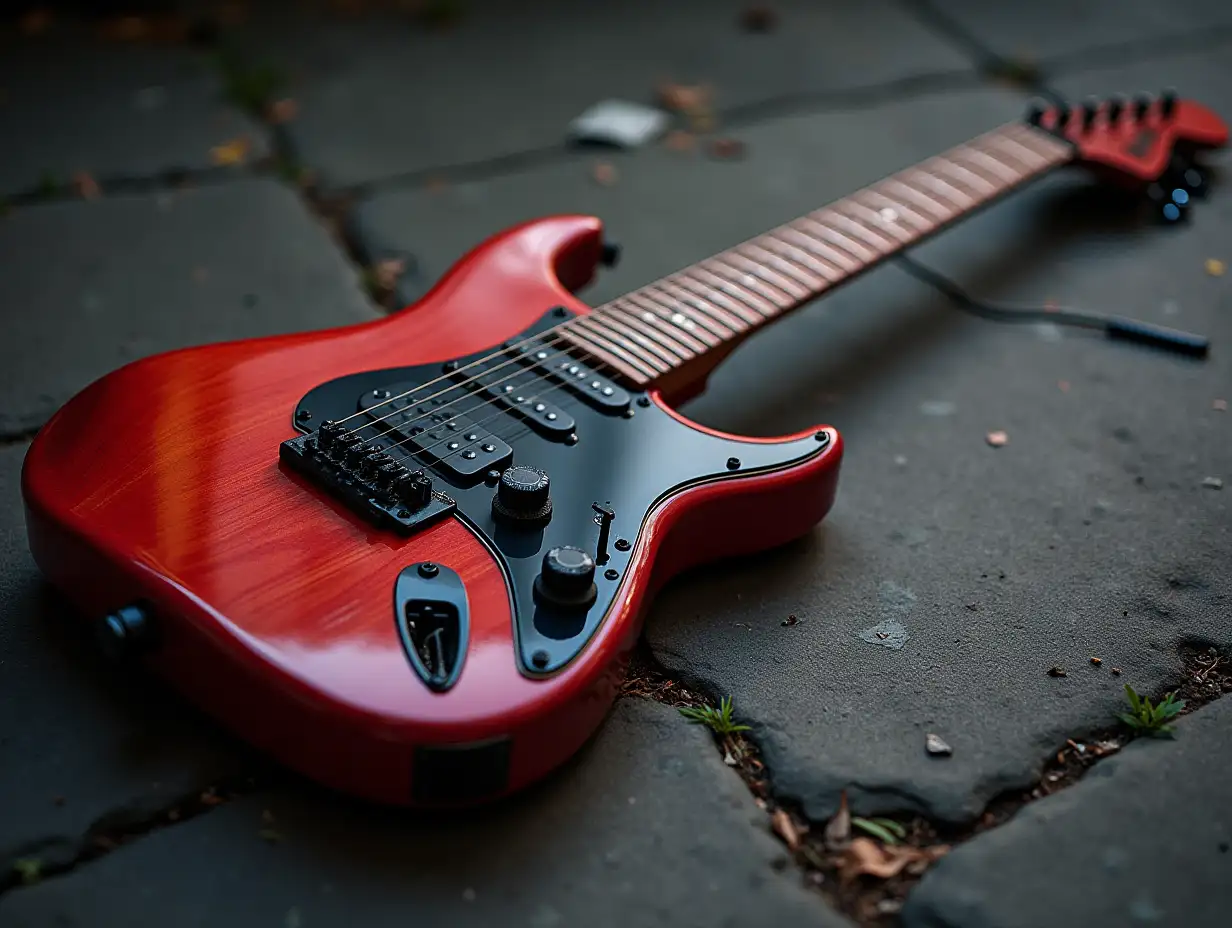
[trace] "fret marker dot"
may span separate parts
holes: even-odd
[[[682,313],[675,313],[671,318],[672,322],[687,329],[693,328],[694,324],[687,316]]]
[[[894,222],[898,220],[898,214],[894,209],[887,207],[880,210],[879,214],[882,219],[887,222]]]

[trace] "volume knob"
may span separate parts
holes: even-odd
[[[493,501],[493,512],[496,517],[509,521],[528,523],[546,523],[550,518],[552,506],[550,495],[550,479],[544,471],[525,465],[515,465],[506,469],[501,475]]]
[[[596,597],[597,591],[593,582],[596,566],[594,558],[583,549],[571,546],[561,546],[550,549],[544,556],[541,573],[535,584],[535,591],[541,597],[564,606],[582,607],[590,605]]]

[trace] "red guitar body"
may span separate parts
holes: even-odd
[[[825,515],[835,496],[842,442],[831,428],[770,441],[712,433],[666,409],[701,388],[707,371],[696,367],[666,395],[651,390],[636,413],[670,415],[677,427],[723,441],[733,459],[750,449],[784,449],[782,465],[712,474],[659,498],[630,530],[627,558],[592,635],[564,666],[538,676],[519,663],[508,576],[472,525],[457,517],[447,517],[406,536],[366,521],[329,493],[279,463],[279,445],[295,436],[295,406],[320,383],[364,371],[448,362],[514,339],[553,306],[589,312],[572,294],[592,277],[602,249],[599,220],[569,215],[529,223],[491,239],[470,254],[421,301],[389,317],[347,328],[187,349],[134,362],[84,389],[41,429],[27,456],[23,476],[31,549],[41,569],[90,618],[139,602],[153,624],[153,643],[138,658],[228,727],[297,771],[340,790],[392,804],[437,804],[415,785],[423,749],[504,744],[502,770],[479,795],[447,798],[443,802],[493,798],[525,787],[571,756],[599,726],[617,693],[651,596],[668,578],[694,564],[779,545],[810,530]],[[433,690],[411,669],[393,605],[395,581],[407,566],[426,561],[452,570],[465,586],[469,627],[458,677],[446,691]],[[818,449],[803,458],[785,451],[814,438]]]

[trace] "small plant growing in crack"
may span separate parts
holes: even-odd
[[[865,818],[852,816],[851,825],[857,828],[889,845],[896,845],[906,837],[907,831],[903,825],[891,819],[885,818]]]
[[[42,878],[42,861],[37,858],[21,858],[14,861],[12,865],[21,882],[27,886],[36,883]]]
[[[682,707],[677,710],[692,723],[707,725],[718,736],[727,736],[738,732],[750,730],[750,726],[734,722],[733,716],[733,703],[730,696],[726,696],[721,699],[718,707],[707,706],[693,707]]]
[[[1129,713],[1121,713],[1119,717],[1127,725],[1136,732],[1155,736],[1171,736],[1173,730],[1168,721],[1180,714],[1186,704],[1184,700],[1177,700],[1175,692],[1168,693],[1157,705],[1153,705],[1149,697],[1138,695],[1129,684],[1125,684],[1125,690],[1131,709]]]

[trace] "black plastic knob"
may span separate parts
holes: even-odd
[[[1160,96],[1161,115],[1165,118],[1169,118],[1174,114],[1177,101],[1177,95],[1175,90],[1169,89],[1165,89]]]
[[[1082,125],[1084,130],[1090,130],[1094,124],[1100,108],[1100,104],[1098,100],[1091,99],[1084,102],[1082,108]]]
[[[547,521],[551,515],[550,479],[544,471],[525,465],[515,465],[508,468],[501,474],[493,500],[493,514],[508,521],[528,523],[542,523]]]
[[[1134,99],[1134,114],[1136,119],[1141,120],[1145,118],[1153,105],[1153,98],[1148,94],[1137,94]]]
[[[432,480],[423,470],[417,470],[398,478],[395,487],[395,492],[399,501],[412,510],[420,509],[427,505],[432,499]]]
[[[1059,103],[1056,109],[1056,120],[1054,124],[1054,129],[1061,129],[1065,128],[1071,116],[1072,111],[1069,105],[1064,103]]]
[[[544,556],[541,573],[535,584],[535,591],[542,598],[562,606],[587,606],[596,599],[597,592],[594,582],[596,565],[593,557],[583,549],[570,546],[561,546],[550,549]]]
[[[1025,118],[1028,124],[1037,127],[1041,125],[1042,120],[1045,110],[1045,108],[1037,102],[1033,102],[1027,107]]]
[[[154,641],[154,629],[149,613],[140,605],[129,605],[102,617],[95,624],[95,640],[106,658],[113,661],[120,661],[133,657],[150,648]]]
[[[1125,110],[1127,99],[1122,95],[1114,95],[1108,98],[1107,110],[1109,122],[1114,123],[1118,121]]]

